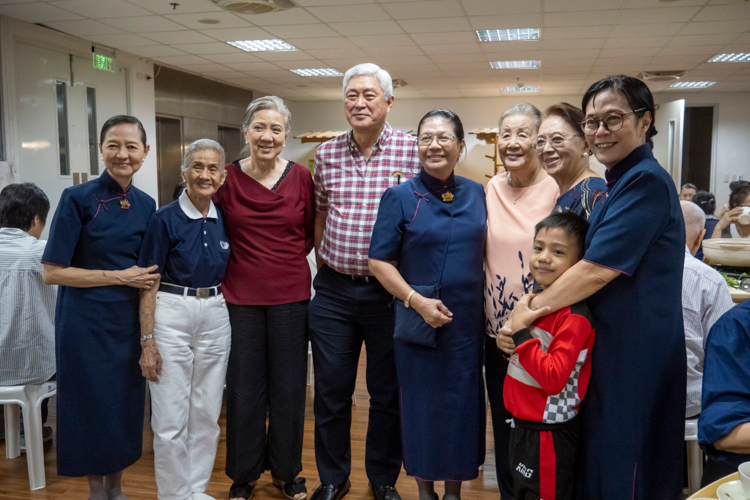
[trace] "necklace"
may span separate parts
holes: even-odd
[[[513,204],[516,204],[517,200],[518,200],[525,195],[528,190],[535,184],[540,172],[541,172],[541,168],[540,166],[532,182],[529,186],[527,186],[523,193],[519,196],[518,197],[514,196],[513,197]],[[510,172],[506,177],[506,181],[509,187],[516,189],[515,187],[511,185],[510,178],[511,180]]]

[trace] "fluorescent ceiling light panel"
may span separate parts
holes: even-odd
[[[682,81],[671,84],[669,88],[691,89],[695,89],[706,88],[712,86],[717,82],[711,81]]]
[[[541,60],[522,60],[520,61],[495,61],[490,63],[492,69],[536,69],[540,68]]]
[[[713,57],[708,60],[708,62],[750,62],[750,53],[730,53],[728,54],[720,54]]]
[[[229,44],[248,52],[265,51],[297,51],[298,49],[290,44],[280,39],[269,39],[265,40],[250,40],[226,42]]]
[[[522,86],[520,87],[516,86],[514,87],[503,87],[500,89],[504,92],[537,92],[541,89],[540,88],[539,86]]]
[[[490,30],[476,30],[480,42],[516,41],[540,40],[540,29],[536,28],[524,28],[522,29],[512,29]]]
[[[330,68],[321,68],[319,69],[295,69],[289,70],[292,72],[301,76],[308,77],[332,77],[343,76],[343,74],[337,70]]]

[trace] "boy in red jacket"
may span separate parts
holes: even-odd
[[[534,295],[526,295],[515,306],[510,323],[516,350],[510,359],[503,392],[505,405],[514,417],[510,443],[510,458],[514,483],[514,498],[521,500],[560,500],[573,498],[574,467],[580,433],[580,422],[576,417],[590,378],[590,354],[594,343],[595,331],[590,311],[583,301],[550,314],[548,307],[533,312],[528,306]],[[530,265],[532,276],[542,288],[548,286],[583,257],[588,222],[574,213],[554,213],[537,224]]]

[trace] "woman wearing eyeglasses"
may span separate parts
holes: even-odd
[[[403,454],[404,466],[408,475],[417,479],[420,500],[436,500],[434,481],[445,481],[445,500],[458,500],[462,482],[476,478],[484,457],[485,414],[482,369],[483,336],[482,293],[484,278],[482,266],[486,232],[486,214],[483,189],[480,184],[454,175],[454,168],[465,145],[461,120],[449,110],[433,110],[423,117],[418,128],[418,155],[423,168],[419,176],[386,191],[381,200],[369,250],[371,272],[395,298],[395,322],[394,349],[400,394]]]
[[[541,163],[548,173],[557,183],[561,194],[557,200],[553,212],[574,212],[588,221],[595,207],[601,206],[606,198],[606,181],[590,168],[589,159],[591,153],[580,124],[584,119],[584,114],[581,109],[563,102],[551,106],[544,111],[535,144],[535,149]]]
[[[582,428],[577,493],[578,499],[636,500],[681,498],[686,378],[686,355],[681,306],[681,286],[686,237],[679,199],[671,178],[653,157],[651,137],[655,135],[653,98],[646,84],[634,78],[621,75],[605,78],[589,87],[581,104],[586,113],[582,125],[590,150],[607,169],[608,195],[602,207],[591,215],[584,258],[530,302],[533,309],[549,306],[552,312],[585,299],[592,312],[596,330],[589,389],[581,408]],[[513,350],[512,337],[502,337],[503,350]]]
[[[485,276],[486,286],[484,291],[486,344],[485,348],[487,389],[492,414],[497,480],[502,500],[510,500],[513,496],[513,484],[508,454],[510,434],[510,420],[512,416],[505,408],[503,401],[503,385],[508,363],[495,346],[495,337],[519,299],[532,290],[533,282],[529,268],[534,236],[534,226],[551,212],[559,195],[558,185],[544,170],[534,148],[541,120],[541,114],[537,108],[528,103],[519,103],[501,114],[497,139],[498,153],[506,171],[491,178],[486,189],[487,218],[488,227],[485,263]]]

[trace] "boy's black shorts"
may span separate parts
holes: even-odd
[[[546,424],[514,419],[515,425],[510,434],[510,459],[514,488],[514,500],[567,500],[573,498],[573,489],[575,478],[575,461],[580,435],[580,419],[576,417],[571,420],[560,424]]]

